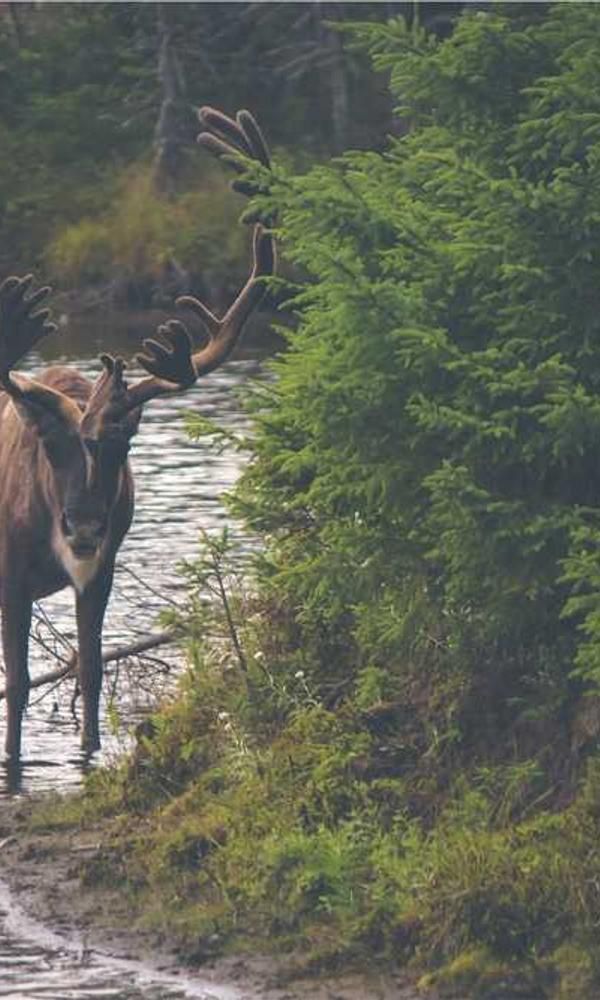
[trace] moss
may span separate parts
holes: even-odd
[[[557,982],[555,993],[555,1000],[571,1000],[576,997],[580,1000],[595,1000],[600,991],[600,969],[597,956],[597,948],[594,942],[590,941],[587,948],[571,942],[562,945],[548,958],[547,967]]]
[[[85,790],[76,794],[47,796],[33,806],[28,816],[27,825],[32,832],[39,832],[55,830],[81,828],[101,822],[105,818],[117,814],[122,807],[121,768],[114,768],[110,772],[100,771],[95,773],[93,777],[87,780]]]
[[[442,968],[433,973],[423,976],[419,982],[419,987],[425,991],[434,989],[439,997],[455,997],[463,999],[467,996],[475,1000],[507,1000],[518,997],[528,1000],[543,1000],[548,995],[538,976],[531,968],[519,968],[500,961],[485,948],[466,950]]]

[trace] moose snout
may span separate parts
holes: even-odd
[[[96,554],[100,545],[100,540],[87,537],[78,537],[70,541],[70,547],[73,553],[77,558],[86,559],[94,557]]]
[[[82,522],[77,521],[64,512],[62,516],[61,523],[63,534],[74,556],[80,559],[88,559],[94,557],[103,543],[106,532],[106,518],[99,518]]]

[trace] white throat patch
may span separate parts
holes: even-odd
[[[102,555],[100,550],[90,558],[77,558],[64,538],[57,531],[53,539],[53,548],[56,556],[71,580],[79,595],[84,591],[97,574],[100,567]]]

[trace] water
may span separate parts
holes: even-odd
[[[244,1000],[244,995],[235,987],[221,986],[174,972],[164,973],[136,961],[107,956],[89,949],[85,941],[75,938],[68,940],[42,926],[25,914],[0,879],[0,1000]]]
[[[217,534],[227,522],[241,554],[247,543],[239,528],[231,524],[220,498],[241,472],[242,456],[232,448],[217,455],[206,442],[191,443],[185,435],[181,413],[186,408],[217,420],[231,431],[242,434],[247,428],[235,392],[261,370],[259,360],[244,356],[229,363],[181,397],[157,400],[147,406],[130,456],[136,483],[136,516],[122,549],[104,631],[105,646],[132,641],[154,629],[156,614],[166,599],[181,599],[183,583],[176,570],[177,562],[195,552],[201,529]],[[80,942],[64,940],[26,918],[0,881],[0,1000],[181,1000],[197,996],[206,1000],[234,1000],[241,995],[237,990],[181,982],[179,978],[150,971],[132,963],[89,952]],[[72,681],[54,691],[34,690],[25,721],[23,765],[17,772],[0,772],[0,796],[70,790],[78,787],[84,765],[79,753],[79,734],[70,707],[72,685]],[[66,590],[42,602],[34,630],[46,647],[32,642],[30,662],[33,677],[58,666],[48,648],[64,654],[63,641],[74,642],[73,592]],[[119,676],[118,701],[125,722],[136,719],[150,703],[157,687],[138,672]],[[50,360],[71,364],[93,378],[101,366],[93,355],[95,345],[70,335],[67,355]],[[122,748],[127,725],[117,734],[106,718],[107,694],[115,678],[105,680],[101,723],[103,748],[99,761],[109,759]],[[155,650],[155,672],[149,663],[149,674],[159,677],[165,665],[178,665],[176,649]],[[55,639],[44,618],[49,615],[61,638]],[[0,702],[0,733],[4,727],[4,704]],[[31,367],[38,370],[41,360],[37,357]],[[130,355],[135,347],[122,351]]]

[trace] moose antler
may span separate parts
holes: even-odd
[[[105,371],[105,379],[98,389],[98,398],[95,403],[100,403],[100,393],[111,411],[108,419],[117,419],[119,414],[124,414],[141,406],[152,398],[190,387],[197,380],[192,359],[192,345],[190,336],[184,324],[173,318],[157,328],[157,338],[148,338],[143,341],[144,353],[137,354],[136,359],[151,376],[129,386],[122,376],[126,365],[122,358],[106,355],[101,356]]]
[[[27,354],[29,350],[45,337],[56,330],[56,324],[48,321],[50,310],[46,308],[35,311],[38,306],[46,299],[51,290],[47,285],[28,295],[34,277],[30,274],[22,278],[14,276],[8,277],[0,286],[0,382],[5,389],[13,395],[20,391],[10,377],[10,373],[15,364]]]
[[[190,335],[182,322],[172,319],[158,329],[159,339],[150,338],[143,341],[144,351],[136,356],[137,361],[149,373],[148,377],[129,387],[122,399],[123,411],[127,412],[160,395],[188,388],[200,377],[214,370],[228,358],[239,339],[246,320],[265,295],[264,279],[275,272],[275,244],[272,236],[259,222],[254,225],[253,252],[253,267],[247,282],[223,317],[217,318],[202,300],[186,295],[177,300],[177,305],[191,310],[201,321],[208,335],[208,342],[198,351],[193,354]],[[201,145],[243,170],[242,157],[270,166],[268,149],[257,123],[248,111],[239,111],[235,120],[212,108],[202,107],[198,113],[201,121],[210,131],[201,133],[197,138]],[[245,193],[255,193],[256,187],[246,182]],[[233,186],[241,187],[242,181],[235,181]]]
[[[268,168],[270,167],[270,155],[260,128],[252,115],[246,110],[238,111],[235,121],[216,109],[205,105],[197,111],[201,124],[210,131],[200,133],[196,141],[219,157],[227,157],[233,166],[241,172],[246,167],[240,159],[240,155],[256,161]]]

